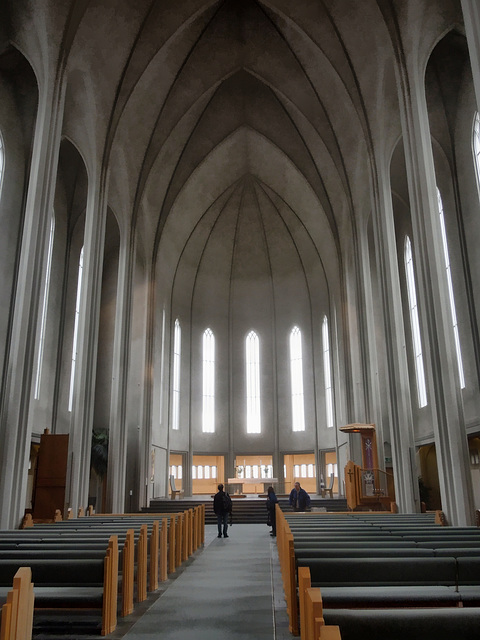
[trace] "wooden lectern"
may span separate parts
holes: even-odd
[[[347,504],[352,511],[358,508],[385,509],[395,509],[392,505],[394,497],[390,495],[389,487],[393,486],[392,477],[378,468],[378,455],[375,424],[366,424],[354,423],[339,428],[343,433],[359,433],[361,438],[362,468],[350,460],[345,467],[345,484]]]

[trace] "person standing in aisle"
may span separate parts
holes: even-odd
[[[271,485],[267,491],[267,498],[266,502],[267,514],[267,522],[272,528],[270,535],[274,537],[276,536],[276,504],[279,503],[273,487]]]
[[[223,537],[228,538],[229,537],[227,533],[228,529],[228,518],[232,511],[232,501],[229,495],[224,490],[224,485],[220,483],[218,486],[218,491],[214,497],[213,508],[217,518],[218,534],[218,538],[222,538],[222,528],[223,530]]]

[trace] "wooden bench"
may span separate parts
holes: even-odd
[[[116,536],[111,536],[106,552],[102,558],[80,559],[36,558],[29,561],[32,579],[35,585],[35,609],[61,610],[81,608],[101,611],[101,633],[106,636],[116,628],[117,618],[118,564],[118,542]],[[0,585],[9,584],[19,568],[19,562],[11,559],[0,559]]]
[[[462,640],[478,640],[480,625],[480,608],[455,608],[439,609],[435,608],[389,609],[336,609],[324,610],[324,618],[327,625],[339,625],[342,640],[405,640],[405,638],[422,638],[422,640],[451,640],[455,638]]]
[[[2,607],[1,617],[0,640],[30,640],[32,636],[34,596],[30,567],[20,567],[15,574],[13,581],[13,589],[6,594],[5,602]]]

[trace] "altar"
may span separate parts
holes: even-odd
[[[230,488],[230,492],[234,494],[237,493],[245,493],[246,489],[250,489],[250,493],[265,493],[269,486],[271,486],[278,482],[278,478],[269,478],[261,477],[259,478],[228,478],[227,482]],[[251,486],[253,485],[257,485],[257,487]]]

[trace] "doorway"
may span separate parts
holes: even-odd
[[[315,455],[312,451],[311,453],[293,454],[284,454],[285,493],[289,494],[294,486],[295,482],[300,482],[301,486],[310,494],[317,494],[317,476],[315,460]]]

